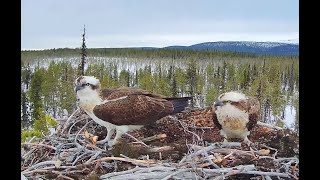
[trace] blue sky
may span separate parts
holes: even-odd
[[[86,25],[87,40],[86,44],[88,48],[101,47],[138,47],[145,46],[162,47],[172,45],[189,45],[202,42],[247,40],[245,41],[274,41],[291,39],[295,39],[299,37],[299,1],[297,0],[216,0],[44,0],[22,0],[21,45],[21,49],[38,49],[61,48],[67,47],[71,48],[80,47],[82,42],[81,37],[83,30],[83,25]]]

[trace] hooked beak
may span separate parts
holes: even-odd
[[[82,89],[83,87],[79,85],[76,85],[75,89],[76,93],[77,91]]]
[[[223,102],[219,101],[215,102],[214,105],[215,107],[219,106],[223,106],[225,104]]]

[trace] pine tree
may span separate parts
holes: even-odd
[[[33,77],[31,81],[30,86],[29,94],[31,106],[31,122],[33,125],[33,121],[40,118],[39,109],[43,109],[42,95],[41,86],[42,88],[43,78],[43,69],[36,69],[33,75]]]
[[[191,59],[188,63],[187,73],[186,76],[187,76],[186,78],[188,82],[189,87],[190,86],[189,90],[189,94],[193,97],[196,90],[197,80],[197,65],[195,60],[193,59]],[[194,104],[193,98],[191,101],[191,106],[195,105]]]
[[[22,113],[21,118],[21,122],[22,128],[24,128],[26,129],[30,126],[28,110],[28,99],[26,93],[23,91],[21,91],[21,109]]]
[[[31,78],[32,72],[30,66],[29,62],[25,67],[23,65],[21,69],[22,71],[21,73],[22,81],[24,84],[27,90],[28,88],[29,90],[29,85]]]
[[[87,54],[87,50],[85,42],[85,25],[84,28],[84,33],[82,35],[82,39],[81,54],[80,52],[81,56],[81,61],[78,67],[78,75],[84,75],[84,72],[86,60]]]

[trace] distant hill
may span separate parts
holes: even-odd
[[[300,42],[287,40],[288,41],[278,42],[264,42],[242,41],[227,41],[211,42],[207,42],[196,44],[189,46],[169,46],[163,48],[178,49],[183,49],[204,50],[212,50],[233,51],[240,52],[257,54],[276,55],[299,55],[299,43]]]

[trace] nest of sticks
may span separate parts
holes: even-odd
[[[164,179],[281,179],[299,179],[299,134],[291,130],[259,122],[252,130],[249,139],[254,143],[249,146],[238,141],[222,143],[223,139],[211,120],[210,109],[189,109],[174,116],[169,116],[161,119],[154,124],[146,126],[136,131],[123,135],[121,141],[109,150],[104,145],[96,145],[96,141],[104,138],[107,132],[106,128],[97,125],[93,120],[80,110],[75,111],[68,119],[62,121],[58,127],[56,133],[40,138],[32,138],[27,142],[21,144],[21,177],[27,179],[41,178],[46,179]]]

